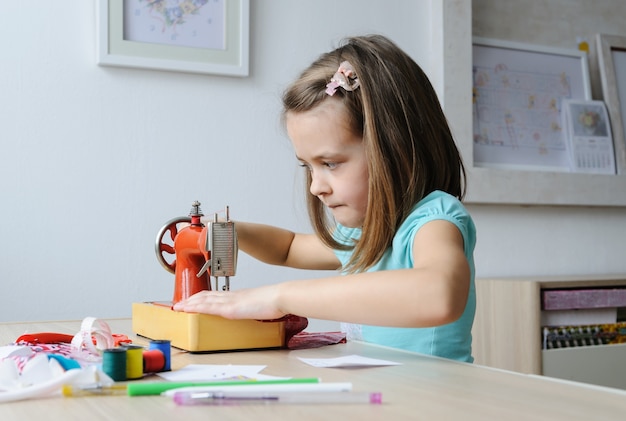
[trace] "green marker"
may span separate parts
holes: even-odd
[[[263,380],[246,380],[226,381],[204,382],[147,382],[131,383],[127,384],[127,396],[159,395],[168,390],[185,387],[210,386],[255,385],[284,384],[319,383],[320,383],[320,378],[293,378],[291,379]]]

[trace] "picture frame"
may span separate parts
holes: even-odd
[[[568,172],[570,168],[567,145],[562,135],[560,108],[562,99],[591,100],[591,92],[587,55],[581,51],[475,37],[472,44],[473,110],[473,166],[510,170]]]
[[[195,3],[190,1],[187,8],[180,7],[175,10],[160,7],[164,3],[139,0],[98,0],[97,13],[97,64],[103,66],[111,66],[242,77],[249,76],[249,0],[218,0],[207,2],[199,6],[191,6]]]
[[[606,105],[611,123],[614,145],[616,166],[618,174],[626,174],[626,135],[624,125],[626,121],[626,37],[602,34],[596,34],[596,53],[602,90],[603,99]]]

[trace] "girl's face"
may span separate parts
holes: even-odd
[[[345,226],[355,228],[362,226],[366,212],[368,196],[368,168],[362,138],[352,133],[343,104],[337,100],[329,98],[313,109],[305,112],[289,112],[286,116],[286,127],[297,157],[301,164],[310,171],[312,180],[310,192],[321,200],[331,211],[336,221]]]

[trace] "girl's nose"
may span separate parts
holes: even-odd
[[[319,196],[321,195],[328,194],[330,190],[328,184],[324,178],[318,174],[311,172],[311,178],[310,193],[315,196]]]

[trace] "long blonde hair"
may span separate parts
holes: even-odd
[[[283,96],[283,115],[311,110],[323,101],[340,99],[346,108],[354,134],[362,137],[366,152],[369,173],[368,204],[362,230],[361,240],[347,245],[336,240],[333,235],[336,224],[330,217],[322,202],[309,192],[311,176],[307,175],[307,204],[310,220],[318,236],[331,248],[342,250],[354,248],[351,259],[344,269],[348,272],[364,271],[376,263],[391,244],[395,232],[417,202],[435,190],[444,191],[462,200],[465,194],[465,169],[437,96],[429,80],[419,65],[394,43],[380,34],[347,38],[339,48],[322,55],[314,62],[288,87]],[[325,93],[326,85],[344,60],[352,65],[361,86],[350,93],[338,88],[333,97]]]

